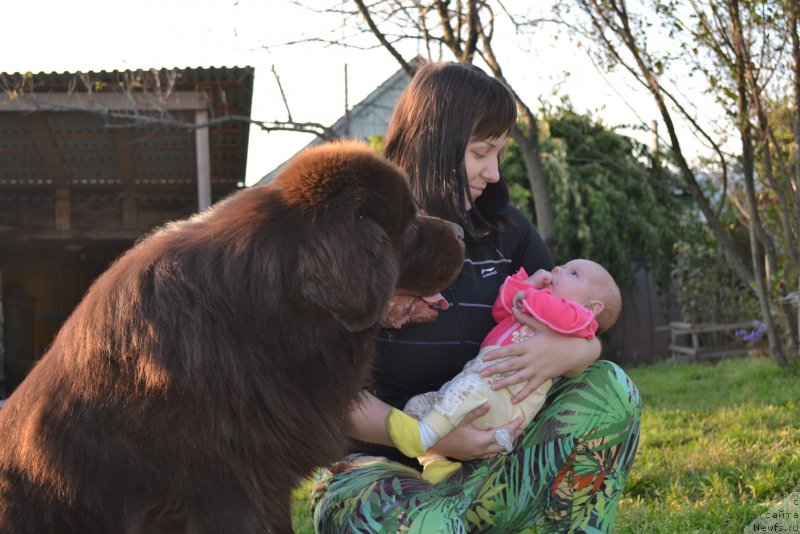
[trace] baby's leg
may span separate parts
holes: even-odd
[[[403,411],[416,419],[421,420],[433,408],[436,392],[427,392],[429,393],[420,394],[413,397],[408,401],[403,410]]]
[[[436,395],[433,407],[430,411],[422,420],[439,435],[443,435],[447,433],[460,423],[467,414],[486,403],[491,404],[489,413],[479,419],[484,419],[490,416],[491,421],[498,420],[494,427],[509,422],[513,417],[503,418],[511,413],[510,406],[510,396],[506,390],[492,391],[490,381],[479,376],[480,371],[489,365],[483,360],[483,356],[499,347],[489,346],[482,349],[478,356],[469,362],[461,373],[441,388]],[[506,406],[498,407],[498,403]],[[481,427],[486,428],[491,425]]]
[[[447,384],[437,395],[432,409],[421,419],[440,436],[446,435],[466,417],[470,412],[486,403],[492,397],[491,386],[476,375],[466,375]]]
[[[540,408],[550,384],[549,380],[522,402],[516,405],[511,404],[511,396],[524,386],[519,384],[512,392],[505,388],[497,391],[492,391],[490,381],[479,376],[480,371],[492,363],[486,363],[483,357],[498,347],[485,347],[478,356],[466,364],[463,371],[446,384],[437,392],[429,392],[412,397],[404,408],[404,412],[423,422],[441,438],[459,424],[468,413],[487,402],[490,404],[490,412],[473,422],[480,428],[495,428],[507,423],[519,415],[525,420],[523,426],[527,425]],[[452,461],[442,456],[430,453],[417,458],[423,468],[423,478],[432,483],[436,483],[447,478],[461,468],[461,463]]]
[[[416,458],[423,467],[422,478],[434,484],[448,477],[461,468],[461,463],[448,460],[446,457],[431,453]],[[430,392],[412,397],[404,407],[404,412],[421,421],[433,408],[436,396],[436,392]]]
[[[462,465],[461,462],[450,460],[444,456],[431,454],[427,454],[417,458],[423,468],[422,478],[433,484],[435,484],[447,478],[454,473],[461,469]]]
[[[543,406],[547,395],[552,385],[552,380],[548,379],[519,403],[511,405],[513,418],[520,416],[523,418],[523,428],[531,422]],[[525,383],[521,383],[504,389],[508,392],[508,401],[524,387]],[[483,418],[479,418],[478,421]]]

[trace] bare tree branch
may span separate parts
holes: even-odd
[[[384,34],[379,31],[369,11],[362,0],[354,0],[359,9],[359,10],[371,31],[379,41],[384,48],[395,58],[402,67],[404,71],[410,75],[410,76],[414,74],[414,68],[410,65],[390,42],[386,38]]]
[[[293,121],[290,108],[283,87],[281,83],[280,78],[276,70],[274,65],[272,65],[271,70],[274,76],[280,92],[282,100],[284,104],[287,113],[287,117],[291,123]]]
[[[578,0],[589,17],[604,45],[612,45],[609,49],[617,60],[629,71],[635,70],[622,57],[605,34],[604,29],[609,29],[622,41],[653,97],[668,131],[672,152],[685,183],[706,218],[710,228],[721,246],[723,253],[731,266],[743,282],[749,285],[753,280],[753,275],[739,257],[729,233],[711,208],[708,200],[684,156],[672,116],[666,104],[663,89],[655,73],[643,56],[644,50],[636,40],[631,26],[624,0],[611,0],[610,10],[607,2],[601,3],[597,0]],[[617,18],[611,18],[612,12]]]
[[[462,58],[463,61],[472,62],[475,53],[479,35],[478,24],[479,26],[478,9],[476,5],[476,0],[468,0],[467,5],[467,14],[468,32],[464,47],[464,54]]]
[[[435,0],[440,20],[440,24],[443,31],[444,39],[443,37],[444,42],[452,52],[455,57],[459,58],[463,57],[463,52],[460,41],[454,32],[450,21],[451,17],[449,11],[449,0]]]

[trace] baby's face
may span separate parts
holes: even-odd
[[[588,260],[576,259],[568,262],[562,266],[555,267],[550,274],[549,281],[545,282],[543,288],[550,289],[554,296],[567,299],[586,305],[592,300],[596,298],[598,284],[602,283],[606,276],[605,270],[596,263]]]

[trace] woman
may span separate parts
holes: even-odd
[[[518,532],[543,518],[548,530],[608,531],[637,447],[641,406],[636,388],[620,368],[610,362],[593,362],[600,353],[599,342],[546,334],[496,350],[486,360],[509,358],[491,367],[494,373],[509,373],[494,385],[499,388],[528,381],[514,399],[519,402],[549,378],[555,379],[543,409],[523,432],[519,418],[497,429],[481,430],[470,423],[487,411],[486,405],[475,410],[449,434],[429,447],[417,426],[398,431],[398,414],[410,396],[437,389],[474,357],[484,336],[493,326],[491,308],[501,283],[522,266],[529,272],[553,267],[552,258],[532,224],[517,210],[508,205],[508,190],[499,173],[499,158],[516,119],[515,101],[508,88],[471,64],[443,63],[423,66],[399,100],[387,134],[385,155],[407,171],[413,192],[423,212],[459,223],[465,230],[467,249],[461,276],[442,294],[451,305],[434,322],[380,331],[374,384],[352,412],[353,455],[321,472],[311,496],[317,532],[395,532],[408,528],[415,532]],[[420,478],[414,457],[421,442],[426,451],[464,461],[463,468],[435,486]],[[575,377],[563,378],[567,369],[587,368]]]

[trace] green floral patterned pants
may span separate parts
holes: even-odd
[[[619,501],[637,448],[640,426],[641,402],[636,388],[628,376],[614,363],[599,360],[578,377],[555,381],[543,408],[526,430],[512,453],[485,461],[465,463],[460,471],[435,486],[422,479],[417,471],[385,459],[355,454],[319,472],[311,497],[317,533],[430,533],[517,532],[542,520],[546,532],[608,532],[611,528]]]

